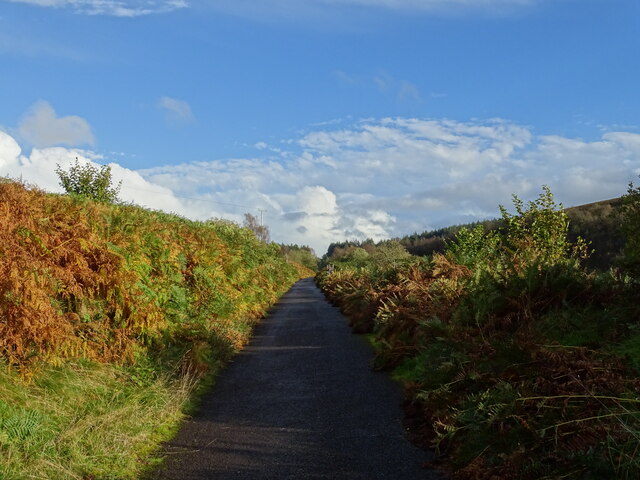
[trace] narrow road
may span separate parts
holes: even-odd
[[[151,476],[155,479],[193,480],[226,479],[382,479],[405,480],[438,478],[435,473],[420,467],[430,457],[405,440],[402,418],[400,387],[384,374],[374,372],[368,367],[372,352],[362,337],[352,335],[345,319],[337,309],[328,304],[310,278],[299,282],[284,296],[272,312],[257,328],[253,339],[220,376],[211,392],[205,398],[199,413],[185,423],[177,437],[166,445],[167,462]]]

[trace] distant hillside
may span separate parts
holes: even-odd
[[[593,252],[587,264],[593,268],[609,268],[624,245],[624,239],[618,229],[620,221],[620,207],[623,201],[619,198],[572,207],[566,209],[570,221],[569,226],[569,239],[573,242],[580,236],[589,243]],[[501,220],[493,219],[485,221],[447,227],[436,230],[413,234],[399,239],[400,243],[413,255],[421,256],[444,252],[445,242],[452,240],[461,228],[473,228],[477,225],[482,225],[488,230],[498,229],[502,224]]]
[[[445,227],[436,230],[426,231],[422,233],[416,233],[399,239],[399,242],[412,254],[418,256],[432,255],[434,253],[443,253],[445,249],[445,243],[453,239],[458,232],[463,228],[472,229],[479,225],[483,225],[486,230],[493,230],[501,227],[501,220],[492,219],[489,220]]]
[[[588,241],[593,252],[586,265],[592,268],[605,269],[611,266],[624,245],[624,238],[617,228],[620,223],[620,208],[622,204],[621,197],[572,207],[566,209],[569,219],[569,238],[573,243],[579,236]],[[434,230],[411,234],[396,240],[411,254],[417,256],[423,256],[444,252],[446,242],[451,241],[462,228],[472,229],[478,225],[483,225],[487,231],[502,228],[502,219],[492,219],[473,223],[449,226]],[[330,258],[334,258],[344,254],[355,248],[361,248],[372,254],[378,244],[370,240],[360,242],[348,241],[331,244],[325,257],[325,263]]]
[[[604,269],[611,267],[623,248],[625,243],[624,237],[620,231],[622,198],[617,198],[606,200],[569,208],[567,212],[570,220],[569,227],[569,241],[575,241],[577,237],[581,237],[589,242],[593,252],[588,262],[589,267]]]

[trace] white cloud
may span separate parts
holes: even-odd
[[[316,185],[303,187],[292,194],[280,194],[271,196],[272,202],[277,207],[267,216],[278,237],[286,236],[286,243],[310,244],[318,254],[323,254],[329,243],[346,239],[363,239],[370,238],[377,240],[388,238],[395,222],[394,218],[383,210],[374,208],[364,208],[354,204],[342,196],[338,197],[334,192],[323,186]]]
[[[311,243],[312,248],[316,249],[320,243],[331,243],[332,232],[341,216],[335,194],[323,186],[306,186],[291,195],[284,195],[278,196],[278,203],[281,209],[280,214],[286,226],[300,244]],[[309,243],[309,239],[314,240]]]
[[[467,122],[406,118],[360,121],[344,128],[328,125],[288,142],[290,149],[271,158],[269,149],[260,150],[265,157],[197,163],[155,168],[141,172],[146,179],[185,194],[207,187],[216,193],[217,201],[267,207],[266,218],[275,240],[310,244],[321,253],[330,242],[350,238],[384,238],[498,215],[498,204],[510,205],[512,193],[529,200],[537,196],[543,184],[549,184],[560,201],[573,205],[621,195],[640,164],[639,133],[610,132],[591,142],[555,136],[535,136],[529,128],[499,119]]]
[[[0,131],[0,167],[3,167],[5,163],[12,163],[19,157],[21,153],[21,149],[17,142],[11,137],[7,134]]]
[[[187,7],[188,3],[184,0],[7,0],[16,3],[24,3],[42,7],[64,8],[72,10],[76,13],[90,15],[100,15],[120,17],[132,17],[169,12]]]
[[[103,160],[102,156],[88,150],[64,148],[65,147],[34,148],[29,155],[24,155],[21,148],[15,140],[8,134],[0,131],[0,176],[7,177],[35,185],[50,192],[63,193],[63,189],[59,184],[59,180],[55,172],[58,165],[63,169],[67,169],[77,160],[83,163],[89,163],[98,166],[98,161]],[[161,209],[186,215],[189,211],[188,206],[175,196],[171,190],[148,182],[137,172],[125,168],[115,163],[111,163],[113,181],[116,183],[122,180],[122,189],[119,196],[121,200],[157,209]]]
[[[194,121],[195,117],[190,106],[186,101],[180,100],[166,96],[162,96],[158,101],[158,107],[165,111],[168,120],[180,123],[186,123]]]
[[[168,210],[196,219],[222,217],[241,222],[244,212],[258,213],[258,208],[265,210],[264,217],[275,241],[310,245],[321,255],[329,243],[346,239],[381,239],[499,215],[497,204],[510,205],[512,193],[526,200],[536,198],[542,185],[549,185],[558,200],[569,206],[620,196],[640,170],[640,134],[621,131],[606,132],[599,138],[588,140],[549,135],[537,136],[527,127],[499,119],[462,122],[444,119],[388,118],[320,126],[300,137],[281,142],[288,148],[277,152],[258,141],[258,157],[187,163],[133,171],[112,163],[114,180],[123,179],[122,198],[146,206]],[[16,142],[6,134],[0,134],[0,174],[22,177],[47,189],[56,189],[55,164],[68,165],[76,156],[91,161],[105,160],[88,151],[60,147],[35,149],[26,157]]]
[[[317,155],[332,155],[336,164],[347,163],[351,169],[356,166],[360,174],[390,174],[391,183],[401,179],[400,190],[406,190],[407,182],[418,181],[424,183],[424,179],[414,175],[431,173],[430,177],[442,181],[443,177],[457,177],[471,173],[492,164],[496,166],[510,158],[515,151],[524,147],[531,141],[531,133],[525,128],[498,120],[482,123],[465,123],[443,120],[399,119],[384,119],[377,122],[364,122],[349,129],[311,132],[298,141],[301,146]],[[399,177],[395,172],[404,172],[404,177]]]
[[[81,145],[93,145],[95,141],[90,125],[86,120],[78,116],[57,117],[56,113],[51,105],[44,101],[39,101],[29,109],[20,122],[18,129],[20,136],[32,145],[38,147],[44,147],[58,145],[76,146]]]

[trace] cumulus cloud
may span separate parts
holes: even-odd
[[[58,184],[57,178],[54,172],[57,163],[64,168],[68,167],[77,158],[82,161],[91,161],[100,159],[98,155],[84,150],[55,147],[40,149],[34,148],[29,156],[24,155],[22,149],[16,140],[6,133],[0,131],[0,176],[16,179],[21,179],[28,183],[36,185],[45,190],[56,192],[61,192],[62,188]]]
[[[188,3],[184,0],[7,0],[12,2],[29,4],[41,7],[48,7],[69,9],[78,14],[114,16],[117,17],[135,17],[153,14],[165,13],[188,7]]]
[[[266,218],[275,240],[310,244],[321,253],[329,242],[345,239],[385,238],[498,215],[498,204],[510,205],[512,193],[529,200],[535,198],[543,184],[550,185],[559,201],[572,205],[619,196],[640,167],[640,134],[625,132],[609,132],[592,141],[554,136],[536,136],[529,128],[500,119],[464,122],[442,119],[388,118],[358,122],[347,126],[329,124],[286,142],[290,150],[274,152],[261,143],[255,144],[261,156],[255,158],[205,162],[154,168],[139,172],[148,180],[186,195],[209,187],[217,200],[267,208]]]
[[[524,147],[531,141],[531,134],[527,128],[497,120],[480,123],[464,123],[446,120],[399,119],[385,119],[375,122],[364,122],[349,129],[311,132],[298,141],[299,145],[318,156],[330,156],[337,165],[348,165],[361,175],[389,175],[386,189],[393,188],[403,191],[416,182],[423,185],[432,181],[440,182],[445,178],[461,177],[491,166],[497,166],[509,160],[515,151]]]
[[[159,99],[157,104],[165,113],[169,121],[180,123],[188,123],[194,121],[195,117],[190,106],[186,101],[180,100],[166,96],[164,96]]]
[[[7,134],[0,131],[0,167],[4,167],[5,163],[13,163],[20,156],[21,152],[21,148],[18,144],[12,137]]]
[[[316,185],[307,185],[292,193],[273,195],[271,221],[275,227],[277,236],[285,235],[289,239],[286,243],[310,244],[320,255],[324,252],[329,243],[345,239],[363,239],[370,238],[377,240],[388,238],[395,220],[391,215],[380,209],[363,207],[352,203],[346,198],[337,194],[324,186]]]
[[[58,193],[64,192],[54,171],[58,165],[63,169],[67,169],[77,160],[82,163],[88,163],[99,166],[104,158],[100,155],[88,150],[66,148],[62,147],[34,148],[28,155],[24,154],[21,147],[15,139],[6,133],[0,131],[0,176],[21,180],[28,184],[35,185],[47,191]],[[148,207],[186,215],[189,210],[189,206],[176,197],[171,190],[147,181],[138,172],[127,169],[115,163],[110,163],[114,183],[122,182],[122,188],[119,197],[122,201],[131,202]]]
[[[47,101],[39,101],[31,107],[21,120],[18,129],[19,135],[30,144],[36,147],[46,147],[56,145],[78,146],[83,145],[93,145],[95,141],[90,125],[86,120],[78,116],[72,116],[58,117],[52,106]]]
[[[244,212],[256,213],[261,209],[275,241],[310,245],[321,255],[330,242],[352,239],[381,239],[498,216],[498,204],[510,205],[512,193],[525,200],[535,199],[544,185],[549,185],[558,200],[569,206],[615,197],[623,194],[629,181],[636,180],[640,169],[640,134],[626,131],[609,131],[589,140],[550,135],[535,135],[530,128],[500,119],[461,122],[447,119],[385,118],[355,122],[327,123],[294,139],[283,139],[278,150],[257,141],[255,157],[185,163],[132,171],[112,163],[115,181],[123,179],[122,198],[139,204],[171,211],[196,219],[219,217],[241,222]],[[27,157],[12,137],[0,134],[0,174],[23,177],[46,188],[56,189],[57,181],[53,173],[56,163],[71,162],[76,156],[95,162],[106,160],[88,151],[61,147],[36,148]]]

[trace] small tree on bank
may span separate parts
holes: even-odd
[[[244,213],[244,219],[243,226],[248,229],[252,231],[261,242],[266,243],[270,243],[270,232],[268,226],[262,225],[258,221],[257,217],[249,213]]]
[[[114,187],[112,184],[111,167],[106,165],[98,168],[89,163],[81,164],[77,157],[75,162],[69,169],[65,171],[57,163],[56,173],[60,179],[59,183],[68,194],[86,197],[99,202],[112,203],[117,201],[122,182],[120,182]]]

